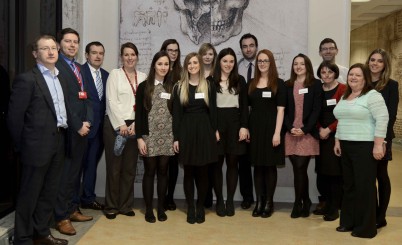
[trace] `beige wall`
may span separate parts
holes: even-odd
[[[350,53],[350,64],[359,63],[357,62],[364,63],[371,51],[377,48],[382,48],[388,51],[392,59],[392,74],[391,78],[399,82],[402,81],[402,10],[400,10],[356,29],[351,32]],[[397,120],[394,127],[394,128],[398,142],[402,140],[402,103],[399,103]],[[400,85],[399,90],[399,96],[401,99],[402,89]]]

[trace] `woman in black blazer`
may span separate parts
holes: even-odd
[[[314,78],[313,68],[310,60],[305,54],[298,54],[293,60],[290,80],[286,81],[287,93],[287,103],[285,108],[284,127],[287,131],[285,137],[285,155],[289,157],[293,167],[294,175],[295,201],[291,216],[293,218],[304,217],[308,217],[310,214],[311,201],[309,197],[308,176],[307,172],[308,166],[311,156],[318,155],[319,153],[318,131],[316,127],[321,108],[322,86],[320,81]]]
[[[395,136],[393,129],[394,124],[396,120],[399,98],[398,82],[394,80],[390,79],[391,71],[391,62],[388,53],[382,49],[376,49],[371,52],[365,64],[368,65],[371,73],[372,85],[383,97],[387,107],[389,116],[389,119],[385,141],[387,142],[385,155],[383,159],[378,161],[377,170],[378,192],[377,198],[378,204],[377,203],[376,225],[378,229],[387,225],[385,217],[391,194],[391,185],[387,169],[388,165],[388,161],[392,160],[392,140]]]

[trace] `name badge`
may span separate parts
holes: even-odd
[[[335,104],[337,104],[336,99],[330,99],[325,102],[327,102],[327,106],[337,105]]]
[[[195,93],[195,99],[204,99],[205,98],[204,93]]]
[[[170,93],[162,92],[160,95],[161,98],[169,100],[171,98],[171,94]]]
[[[78,92],[79,99],[87,99],[87,93],[85,91],[82,91]]]
[[[308,88],[304,88],[299,90],[299,94],[304,94],[308,93]]]
[[[264,98],[271,98],[271,92],[269,91],[263,91],[262,96]]]

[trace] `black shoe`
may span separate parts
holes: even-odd
[[[310,199],[305,200],[307,201],[303,201],[302,211],[301,213],[301,217],[309,217],[310,215],[310,210],[312,203]]]
[[[253,217],[260,217],[263,211],[265,201],[265,197],[257,197],[257,200],[253,211],[252,214]]]
[[[195,209],[194,207],[189,207],[187,210],[187,222],[191,224],[194,224],[196,222],[196,218]]]
[[[353,230],[354,229],[343,227],[345,226],[340,226],[336,228],[336,231],[341,232],[349,232]]]
[[[96,201],[93,202],[84,204],[84,203],[81,204],[81,208],[86,209],[100,210],[104,210],[105,206]]]
[[[45,244],[62,245],[67,245],[68,243],[68,241],[64,239],[56,238],[51,235],[47,235],[49,236],[41,237],[40,237],[33,239],[33,243],[34,245],[41,244]]]
[[[384,220],[380,222],[377,222],[376,227],[377,229],[387,226],[387,222],[384,218]]]
[[[291,213],[291,218],[297,218],[301,217],[302,211],[302,204],[301,202],[297,202],[296,204],[295,202]]]
[[[235,215],[235,211],[234,204],[233,200],[227,200],[226,203],[226,215],[229,216],[230,216],[230,217]]]
[[[273,212],[273,202],[271,199],[270,201],[266,201],[264,207],[263,212],[262,210],[261,217],[263,218],[267,218],[272,216]]]
[[[154,215],[153,210],[147,210],[145,214],[145,220],[150,223],[155,223],[156,221],[156,217]]]
[[[241,208],[244,209],[249,209],[254,202],[255,201],[249,200],[243,200],[241,204]]]
[[[340,212],[336,211],[332,213],[328,213],[323,216],[323,219],[326,221],[334,221],[339,218],[339,213]]]
[[[175,203],[173,199],[174,198],[171,198],[167,196],[166,195],[164,206],[165,210],[168,210],[173,211],[177,209],[175,208],[177,208]]]
[[[314,211],[313,209],[313,214],[318,215],[322,215],[326,214],[326,202],[324,201],[320,201],[317,205],[315,209]]]
[[[199,225],[200,224],[205,222],[205,211],[203,206],[198,208],[197,207],[196,217],[196,221]]]
[[[104,212],[105,217],[108,219],[115,219],[117,215],[116,213],[110,212]]]
[[[167,216],[164,210],[160,209],[158,209],[157,215],[158,221],[163,222],[167,220]]]
[[[217,200],[216,209],[216,214],[221,217],[225,217],[226,216],[226,212],[225,205],[223,199],[218,201]]]
[[[124,213],[122,212],[119,213],[126,216],[134,217],[132,216],[135,216],[135,212],[133,211],[129,211]]]

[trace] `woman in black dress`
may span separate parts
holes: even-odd
[[[316,158],[316,167],[317,179],[321,179],[321,181],[317,181],[317,187],[321,195],[326,201],[325,208],[319,211],[323,212],[321,213],[314,212],[314,214],[324,214],[323,219],[326,221],[331,221],[336,220],[339,216],[339,212],[342,194],[342,177],[340,157],[336,156],[333,150],[335,143],[335,136],[337,125],[337,121],[333,113],[333,111],[336,105],[341,98],[346,88],[344,84],[338,83],[337,79],[339,75],[339,69],[336,64],[325,61],[320,64],[317,70],[317,75],[323,82],[322,86],[323,90],[323,98],[321,111],[318,123],[319,134],[320,138],[320,154]]]
[[[164,51],[168,54],[170,62],[170,71],[167,78],[169,81],[173,82],[173,84],[177,83],[180,79],[182,68],[180,59],[181,57],[180,45],[176,39],[167,39],[162,43],[160,51]],[[177,181],[179,170],[177,155],[173,155],[175,156],[170,157],[169,161],[168,174],[168,187],[167,194],[164,205],[165,210],[176,210],[176,205],[174,201],[174,193]]]
[[[274,57],[271,51],[265,49],[258,52],[256,59],[257,67],[254,78],[248,85],[248,97],[249,105],[251,109],[249,122],[250,132],[250,148],[251,162],[254,167],[254,183],[257,199],[255,207],[251,216],[267,218],[271,216],[273,212],[273,198],[276,187],[277,179],[277,165],[285,165],[285,156],[283,144],[283,137],[281,133],[283,123],[286,100],[286,91],[284,81],[278,77],[277,69]]]
[[[222,217],[226,216],[233,216],[235,212],[233,200],[237,185],[238,177],[238,156],[246,153],[246,142],[249,138],[248,125],[248,111],[246,83],[244,77],[238,74],[236,55],[232,48],[225,48],[219,52],[216,65],[213,76],[217,90],[218,131],[220,140],[218,144],[218,161],[215,165],[214,174],[214,188],[217,199],[216,206],[216,211],[217,215]],[[222,167],[225,160],[227,168],[226,176],[227,198],[225,207],[223,196],[223,180]]]
[[[375,49],[369,56],[365,64],[369,66],[373,86],[383,97],[388,110],[389,118],[387,130],[387,134],[385,140],[387,142],[386,147],[386,154],[382,159],[378,161],[377,170],[378,191],[377,196],[378,205],[377,203],[376,223],[377,229],[388,225],[385,218],[391,194],[391,185],[388,173],[388,161],[392,161],[392,139],[395,138],[393,127],[395,123],[397,114],[399,99],[399,95],[398,82],[390,78],[391,72],[391,62],[388,53],[382,49]]]
[[[209,81],[204,78],[204,71],[200,56],[196,53],[191,53],[186,56],[184,63],[185,68],[182,74],[182,79],[175,85],[173,93],[173,119],[174,149],[176,153],[179,153],[179,163],[184,167],[184,180],[183,182],[187,205],[187,222],[191,224],[198,223],[203,223],[205,219],[204,203],[208,186],[208,164],[212,163],[217,161],[216,132],[217,134],[216,90],[213,82]],[[198,197],[196,207],[194,201],[194,181],[196,184]]]
[[[167,173],[169,158],[174,155],[173,146],[173,141],[171,107],[170,98],[173,87],[173,83],[166,78],[169,71],[169,57],[165,51],[160,51],[154,55],[147,80],[139,85],[136,100],[137,109],[135,126],[139,152],[143,157],[145,170],[142,184],[143,192],[146,208],[145,219],[147,222],[154,223],[156,219],[153,213],[153,199],[155,174],[157,174],[157,189],[158,199],[157,216],[159,221],[166,221],[167,219],[164,208],[164,203],[167,186]]]

